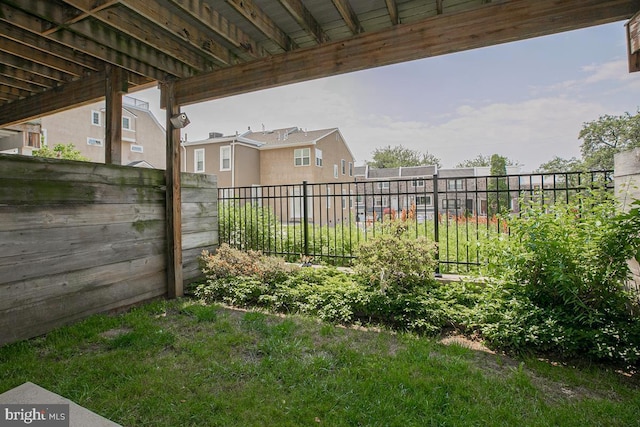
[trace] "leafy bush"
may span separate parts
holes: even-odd
[[[383,291],[389,288],[397,290],[410,290],[417,286],[435,283],[435,271],[437,264],[435,257],[436,244],[422,236],[410,238],[407,234],[407,225],[401,221],[391,221],[382,225],[387,228],[381,233],[359,244],[357,252],[357,257],[354,263],[354,270],[372,285],[377,286]]]
[[[445,327],[460,323],[453,317],[459,305],[451,304],[451,298],[443,296],[450,285],[415,289],[410,293],[399,287],[390,287],[383,292],[358,276],[329,267],[317,268],[295,268],[287,266],[281,260],[255,252],[245,253],[222,245],[214,255],[205,252],[201,260],[207,282],[197,287],[195,295],[207,303],[219,302],[240,307],[258,307],[278,312],[307,314],[316,316],[323,320],[347,324],[358,323],[385,325],[395,328],[426,333],[436,333]]]
[[[261,207],[254,203],[245,203],[225,201],[220,201],[218,208],[218,219],[220,240],[229,243],[234,247],[246,250],[266,250],[271,248],[275,248],[278,241],[278,226],[279,222],[276,215],[270,207]]]
[[[636,256],[640,243],[640,214],[637,207],[627,214],[617,213],[615,201],[596,193],[584,195],[577,203],[540,207],[530,205],[520,218],[514,218],[509,221],[511,235],[493,239],[487,248],[490,261],[488,270],[497,280],[486,292],[478,313],[477,323],[484,336],[495,345],[509,350],[520,351],[531,350],[556,352],[568,356],[587,356],[594,359],[612,360],[627,363],[636,363],[640,358],[640,319],[632,314],[637,301],[625,290],[625,282],[629,274],[627,259]]]
[[[206,250],[202,252],[200,259],[200,266],[204,274],[209,280],[213,280],[222,278],[243,276],[248,277],[255,277],[260,280],[267,281],[276,281],[285,277],[292,270],[296,267],[287,264],[281,259],[274,257],[266,256],[259,251],[254,251],[250,250],[245,252],[237,249],[232,248],[227,244],[222,244],[218,248],[215,254],[211,254]]]

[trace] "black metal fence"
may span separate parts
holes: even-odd
[[[354,257],[355,249],[360,242],[385,231],[390,221],[401,220],[407,225],[408,232],[416,236],[426,236],[438,242],[438,255],[441,272],[466,272],[481,264],[479,248],[483,240],[492,234],[508,232],[504,215],[517,215],[524,202],[547,204],[567,202],[587,188],[599,187],[613,189],[612,171],[595,172],[490,176],[454,176],[454,171],[449,170],[438,175],[418,178],[325,183],[219,188],[219,241],[244,250],[260,250],[264,253],[283,256],[293,262],[322,262],[338,265],[348,265]]]

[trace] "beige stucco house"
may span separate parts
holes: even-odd
[[[105,115],[104,102],[100,102],[43,117],[36,121],[15,127],[15,135],[8,135],[4,138],[0,138],[0,151],[17,154],[30,155],[42,145],[54,146],[58,144],[73,144],[79,152],[93,162],[104,163],[105,159],[104,137],[105,133]],[[126,165],[164,169],[166,163],[165,130],[150,110],[148,103],[129,96],[124,96],[122,116],[122,157],[119,163]]]
[[[303,208],[301,204],[302,181],[318,185],[309,186],[308,213],[310,218],[325,218],[320,222],[329,224],[347,221],[352,215],[348,187],[340,184],[354,181],[354,158],[344,138],[338,128],[314,130],[304,130],[296,127],[255,132],[250,130],[238,135],[228,136],[212,132],[207,140],[183,142],[184,171],[217,175],[219,188],[234,187],[236,196],[243,200],[251,198],[261,205],[272,204],[273,209],[283,220],[301,220]],[[345,202],[336,207],[329,196],[343,193]],[[283,195],[293,196],[289,203],[281,204],[271,201]],[[223,198],[230,196],[223,194]]]
[[[256,132],[249,130],[240,135],[228,136],[213,132],[207,140],[183,142],[185,163],[184,170],[188,172],[204,173],[217,175],[219,187],[238,187],[256,185],[300,184],[303,180],[312,183],[353,181],[353,169],[354,157],[338,128],[334,128],[309,131],[294,127]]]

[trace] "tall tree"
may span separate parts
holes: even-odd
[[[493,154],[490,159],[490,176],[488,186],[489,193],[488,196],[488,212],[489,216],[508,212],[510,208],[509,199],[510,201],[510,195],[508,190],[507,173],[507,158],[497,154]]]
[[[618,116],[604,115],[594,121],[584,123],[582,129],[579,134],[579,138],[583,140],[581,147],[582,159],[587,170],[608,170],[613,169],[614,163],[614,154],[638,147],[640,147],[640,111],[634,115],[628,113]]]
[[[491,167],[491,160],[492,156],[485,156],[482,154],[478,154],[475,158],[466,160],[457,164],[455,168],[478,167]],[[519,162],[510,159],[503,156],[499,156],[504,158],[507,166],[515,166],[519,164]]]
[[[367,165],[378,168],[386,168],[403,167],[427,165],[434,165],[441,166],[441,162],[439,158],[427,152],[423,153],[418,150],[413,150],[400,145],[391,147],[390,145],[382,148],[375,149],[372,155],[372,161],[367,161]]]
[[[582,161],[574,157],[566,159],[556,156],[551,160],[540,165],[534,172],[539,173],[555,173],[572,172],[576,172],[584,170],[584,166]]]

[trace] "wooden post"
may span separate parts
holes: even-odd
[[[126,73],[120,68],[109,65],[106,67],[105,92],[106,113],[105,124],[105,164],[115,164],[120,165],[122,161],[122,94],[128,91]]]
[[[640,71],[640,12],[638,12],[627,22],[626,26],[628,53],[629,73]]]
[[[180,113],[180,107],[175,103],[174,82],[170,81],[163,84],[162,89],[163,100],[166,108],[166,169],[165,173],[166,189],[166,223],[167,245],[167,274],[168,298],[183,297],[182,250],[181,215],[180,140],[180,129],[175,128],[171,122],[171,117]]]

